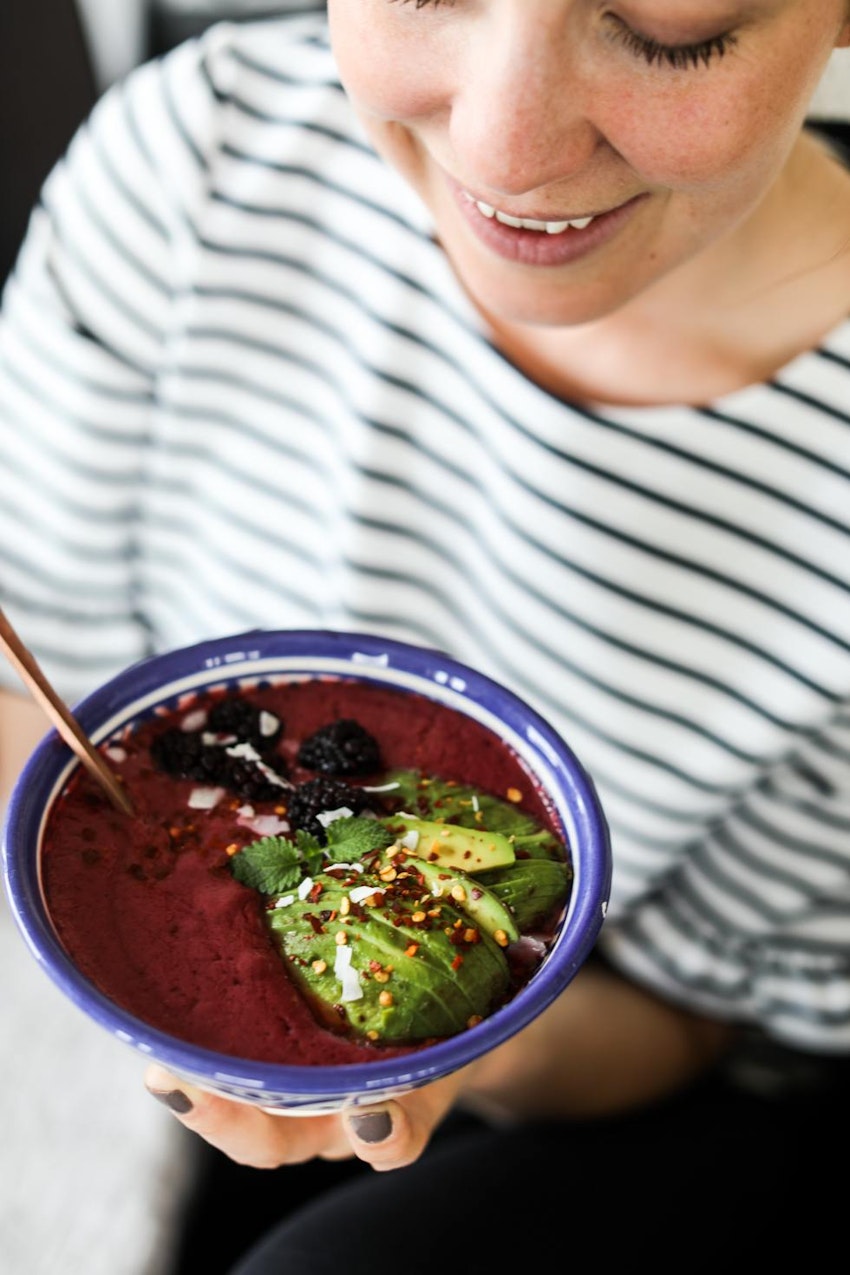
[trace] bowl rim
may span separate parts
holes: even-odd
[[[607,909],[612,870],[608,827],[593,781],[571,748],[543,716],[516,693],[441,650],[371,633],[325,629],[257,629],[207,640],[144,658],[121,671],[79,702],[73,711],[96,742],[115,733],[104,726],[123,714],[125,723],[140,719],[143,703],[170,702],[161,693],[187,677],[205,678],[196,689],[281,674],[281,660],[297,661],[314,676],[321,661],[349,666],[341,674],[397,688],[399,675],[414,683],[408,688],[479,717],[492,715],[520,740],[559,786],[547,792],[569,841],[586,849],[577,862],[565,921],[546,961],[518,993],[479,1024],[444,1040],[392,1058],[330,1065],[260,1062],[199,1047],[145,1023],[104,995],[75,967],[51,925],[40,886],[40,855],[20,857],[34,837],[39,850],[48,807],[78,762],[54,730],[48,733],[29,757],[11,794],[3,824],[3,877],[15,920],[32,954],[62,992],[100,1026],[170,1069],[216,1088],[236,1086],[261,1096],[276,1095],[306,1102],[408,1088],[450,1073],[501,1044],[536,1018],[566,987],[594,946]]]

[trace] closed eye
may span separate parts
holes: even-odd
[[[629,27],[616,15],[610,13],[605,15],[611,24],[613,36],[631,52],[642,58],[651,66],[667,66],[679,70],[708,66],[713,60],[722,58],[737,41],[733,32],[724,32],[705,40],[675,45],[665,43],[643,35]]]

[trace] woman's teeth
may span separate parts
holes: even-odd
[[[571,220],[547,221],[524,218],[519,218],[500,212],[490,205],[478,200],[474,200],[477,209],[483,216],[489,219],[494,218],[501,223],[510,227],[519,228],[541,232],[552,235],[562,233],[569,228],[583,230],[594,220],[593,216],[577,218]]]

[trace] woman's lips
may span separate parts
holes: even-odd
[[[451,179],[450,186],[463,216],[477,238],[489,249],[504,259],[536,267],[555,267],[569,264],[600,247],[615,236],[646,196],[638,195],[615,207],[592,217],[574,217],[568,222],[523,218],[522,221],[535,221],[537,228],[505,224],[489,205],[483,205]]]

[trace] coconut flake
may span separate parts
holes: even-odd
[[[341,1002],[349,1002],[363,998],[363,991],[358,971],[352,967],[352,949],[345,944],[337,948],[334,965],[334,974],[340,980],[342,987]]]
[[[314,884],[313,879],[309,876],[305,876],[299,885],[297,891],[299,899],[303,901],[308,895],[312,889]]]
[[[349,808],[344,806],[337,809],[321,812],[316,815],[317,821],[325,828],[338,819],[345,817],[352,817],[353,811]]]
[[[116,763],[123,763],[127,758],[127,754],[126,750],[118,746],[110,746],[105,751],[106,757]]]
[[[241,806],[237,809],[237,816],[244,818],[250,818],[254,817],[255,813],[254,807],[248,804]]]
[[[237,743],[237,736],[220,732],[214,732],[204,731],[201,736],[202,743],[206,746],[225,746]]]
[[[275,909],[278,909],[286,907],[292,904],[295,900],[295,894],[288,894],[278,898],[274,905]]]
[[[477,794],[473,793],[471,798],[472,806],[474,812],[478,813],[480,809],[480,805],[479,800]]]
[[[401,786],[400,781],[395,781],[379,786],[363,786],[362,791],[366,792],[379,793],[391,791],[400,787]]]
[[[259,719],[259,730],[262,737],[271,737],[277,730],[280,724],[279,718],[266,710],[262,710]]]
[[[403,837],[399,839],[399,844],[412,851],[416,851],[420,838],[420,832],[416,829],[410,829]]]
[[[187,803],[190,808],[200,810],[212,810],[220,801],[227,791],[222,787],[200,787],[192,790]]]
[[[250,743],[242,742],[225,748],[226,755],[252,762],[265,778],[272,784],[286,789],[290,789],[294,786],[282,778],[267,765],[262,760],[259,754]]]
[[[245,818],[241,817],[236,820],[238,826],[246,827],[261,837],[278,836],[291,830],[289,822],[273,814],[266,814]]]
[[[354,968],[348,968],[343,973],[341,981],[342,985],[342,990],[340,998],[341,1002],[349,1002],[358,1000],[363,998],[364,994],[361,983],[359,974]]]
[[[353,903],[359,903],[372,896],[377,894],[384,895],[384,889],[370,885],[362,885],[355,887],[349,891],[349,897]]]
[[[203,709],[197,709],[185,715],[180,724],[180,729],[185,732],[194,732],[202,729],[206,724],[208,716],[207,711]]]
[[[325,869],[326,872],[333,873],[339,870],[344,870],[358,872],[364,872],[364,865],[360,862],[347,863],[343,862],[331,862]]]

